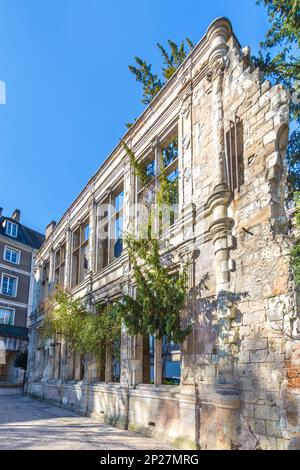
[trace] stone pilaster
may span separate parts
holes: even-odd
[[[92,273],[96,271],[96,255],[95,257],[96,249],[96,244],[97,216],[97,207],[94,198],[94,196],[92,196],[89,205],[89,269]]]
[[[50,250],[49,265],[49,280],[48,291],[48,295],[50,295],[52,294],[54,290],[55,274],[55,253],[53,249]]]
[[[72,241],[72,233],[69,227],[68,227],[65,232],[66,245],[65,262],[64,283],[64,287],[65,289],[69,289],[71,284],[71,261]]]
[[[228,61],[227,55],[228,51],[227,41],[231,34],[228,23],[221,20],[219,22],[215,22],[213,26],[208,32],[207,36],[210,43],[209,64],[207,78],[212,84],[212,109],[211,124],[214,150],[215,170],[215,186],[220,184],[226,182],[226,166],[225,157],[224,134],[224,121],[223,98],[223,84],[224,74]]]
[[[124,165],[124,189],[123,212],[123,226],[124,232],[132,232],[134,229],[133,221],[134,219],[134,212],[133,208],[134,204],[135,188],[135,177],[134,172],[130,165],[128,158],[126,158]]]
[[[181,108],[179,118],[179,168],[180,172],[179,187],[179,205],[184,210],[191,205],[193,194],[193,179],[192,172],[193,164],[192,157],[193,159],[192,146],[192,90],[189,89],[184,96],[181,103]]]
[[[227,41],[230,35],[229,24],[221,20],[214,23],[207,36],[210,43],[208,80],[212,83],[212,111],[211,124],[213,140],[213,155],[215,171],[214,184],[214,190],[207,203],[212,220],[209,226],[209,232],[213,243],[215,258],[215,279],[217,300],[216,307],[216,313],[218,325],[218,359],[216,393],[214,401],[216,408],[216,448],[231,448],[234,431],[238,429],[237,409],[241,406],[236,389],[234,370],[234,361],[231,348],[236,339],[231,328],[231,322],[235,314],[234,305],[230,302],[231,294],[229,259],[232,242],[231,232],[233,225],[233,221],[228,214],[228,208],[231,198],[231,193],[228,188],[227,182],[224,135],[224,121],[223,98],[224,76],[228,61],[227,54],[228,50]]]
[[[162,353],[162,340],[157,338],[155,338],[154,355],[154,384],[156,385],[160,385],[162,384],[163,372],[162,368],[163,364]]]

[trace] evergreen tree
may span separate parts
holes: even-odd
[[[184,60],[189,52],[194,46],[191,40],[187,38],[186,43],[188,47],[188,50],[186,50],[184,41],[181,42],[179,46],[174,42],[168,39],[168,44],[170,49],[169,53],[159,42],[157,45],[163,57],[162,77],[152,72],[152,65],[138,57],[135,57],[136,65],[130,65],[129,69],[133,74],[138,82],[141,83],[143,91],[143,96],[142,103],[149,104],[164,85],[171,77]]]
[[[261,49],[255,62],[263,72],[266,78],[269,78],[273,82],[283,84],[290,92],[292,97],[290,110],[291,120],[291,130],[287,154],[287,159],[289,172],[288,177],[288,198],[290,202],[293,198],[294,192],[300,190],[300,94],[299,84],[300,76],[300,0],[257,0],[257,4],[263,4],[266,8],[271,25],[266,34],[265,40],[261,44]]]

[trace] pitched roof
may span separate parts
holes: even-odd
[[[13,240],[18,242],[29,246],[35,249],[39,249],[43,243],[45,238],[42,234],[18,222],[10,217],[0,216],[0,235],[2,235],[13,241]],[[18,225],[17,237],[9,236],[11,235],[6,234],[6,231],[4,222],[8,220]]]

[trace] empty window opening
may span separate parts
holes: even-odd
[[[234,120],[229,122],[229,129],[226,133],[225,137],[226,143],[226,151],[227,173],[227,178],[230,189],[234,192],[235,190],[239,191],[244,182],[244,165],[243,146],[244,148],[243,139],[243,122],[236,116]]]

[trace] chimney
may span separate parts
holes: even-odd
[[[13,218],[16,222],[20,222],[20,219],[21,213],[19,209],[15,209],[15,210],[12,215],[12,220]]]
[[[52,220],[54,221],[52,221],[48,224],[46,228],[45,235],[46,240],[47,240],[55,228],[56,226],[56,221]]]

